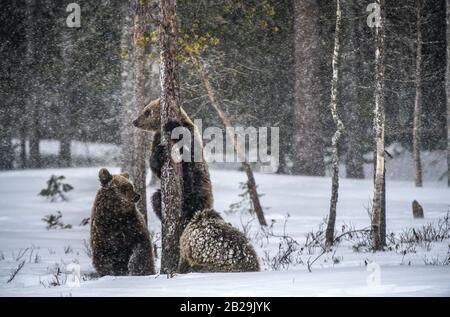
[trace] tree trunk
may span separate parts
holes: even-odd
[[[380,235],[383,246],[386,246],[386,165],[384,164],[383,176],[382,181],[381,204],[381,208],[380,227]]]
[[[336,126],[336,130],[332,139],[332,186],[330,204],[330,208],[326,232],[326,245],[329,246],[333,245],[336,216],[336,212],[338,199],[339,181],[339,158],[338,147],[340,139],[344,130],[344,126],[338,114],[338,103],[337,99],[339,79],[338,65],[340,54],[341,18],[340,0],[336,0],[336,15],[335,38],[333,55],[332,60],[332,67],[333,71],[331,87],[331,100],[330,107],[333,119]]]
[[[36,110],[37,105],[34,101],[38,101],[32,95],[28,107],[31,108],[30,116],[31,118],[30,134],[30,138],[29,143],[30,143],[29,162],[29,167],[34,168],[41,168],[40,143],[40,138],[41,140],[40,131],[39,114],[37,108]],[[34,91],[30,93],[34,96]]]
[[[375,91],[374,122],[375,140],[376,146],[375,177],[372,217],[372,246],[374,250],[382,250],[385,243],[385,220],[383,220],[385,216],[385,211],[383,207],[385,203],[384,195],[385,161],[385,123],[384,100],[384,83],[385,71],[384,60],[385,38],[384,34],[385,20],[385,4],[384,0],[377,0],[376,3],[380,5],[381,13],[380,25],[376,29],[375,73]]]
[[[162,213],[162,248],[161,271],[168,274],[177,271],[179,259],[179,239],[182,231],[181,224],[182,193],[183,188],[181,163],[177,163],[171,159],[171,138],[170,131],[166,131],[165,126],[171,121],[181,122],[180,111],[181,104],[179,86],[179,77],[177,61],[176,41],[177,29],[176,0],[160,0],[160,54],[161,66],[160,71],[161,93],[161,143],[168,149],[162,170],[161,177]]]
[[[297,0],[294,5],[295,19],[294,23],[295,35],[295,108],[294,118],[295,122],[294,126],[295,130],[294,135],[294,160],[293,173],[297,174],[321,176],[325,174],[323,141],[322,134],[322,128],[320,112],[321,105],[320,82],[320,60],[322,53],[319,32],[320,25],[319,20],[320,15],[318,0]]]
[[[65,67],[62,71],[61,82],[59,89],[59,98],[58,102],[59,110],[59,132],[58,130],[60,144],[59,155],[59,166],[63,167],[67,167],[71,165],[71,122],[70,118],[71,100],[70,96],[71,92],[70,81],[71,83],[71,69],[73,66],[73,58],[74,34],[75,30],[67,27],[61,28],[62,35],[61,44],[62,42],[61,52],[61,56]],[[60,22],[64,24],[64,21]]]
[[[349,137],[348,144],[346,163],[346,177],[356,179],[364,179],[364,163],[363,150],[361,146],[361,141],[353,136]]]
[[[413,131],[413,159],[414,165],[415,187],[422,187],[422,170],[420,154],[421,154],[421,138],[420,134],[421,132],[422,110],[422,32],[421,27],[422,5],[422,0],[416,0],[416,30],[417,34],[416,39],[416,58],[415,81],[415,104],[414,108]]]
[[[134,37],[134,72],[135,76],[134,89],[134,99],[131,118],[137,118],[142,111],[145,105],[145,69],[146,65],[145,46],[140,44],[145,35],[145,30],[148,25],[149,18],[151,11],[151,1],[136,0],[136,7],[133,39]],[[147,222],[146,176],[146,160],[148,156],[147,145],[147,135],[146,131],[139,129],[133,129],[133,134],[132,165],[129,171],[136,190],[141,197],[137,205],[138,209],[142,212]]]
[[[4,104],[2,103],[0,106],[0,170],[8,170],[13,169],[14,165],[14,151],[12,139],[12,134],[14,125],[13,124],[15,121],[12,107],[9,106],[8,103]],[[8,98],[6,94],[4,95],[2,90],[0,93],[0,98],[4,99]],[[5,58],[1,53],[0,58]],[[3,71],[3,67],[0,67],[0,71]],[[7,79],[12,78],[8,76]]]
[[[71,126],[72,126],[70,117],[71,115],[71,97],[71,69],[73,66],[73,59],[75,40],[74,34],[77,29],[62,27],[61,30],[61,55],[63,63],[65,67],[62,71],[61,82],[59,89],[58,104],[59,108],[59,132],[58,130],[60,144],[59,155],[59,167],[67,167],[71,166],[71,139],[72,135]],[[60,21],[60,23],[64,23],[64,16]]]
[[[70,136],[66,133],[63,132],[64,136],[60,141],[59,161],[59,165],[62,167],[69,167],[72,165],[71,162],[71,140]]]
[[[385,238],[386,228],[386,217],[385,213],[386,209],[386,167],[384,164],[384,169],[382,181],[381,192],[380,194],[381,198],[381,205],[380,228],[381,236]],[[373,162],[373,182],[375,187],[376,182],[377,164],[377,152],[376,141],[374,137],[374,139]],[[375,128],[375,118],[373,124]]]
[[[24,169],[27,168],[27,158],[26,143],[27,139],[25,123],[23,121],[22,126],[20,129],[20,168]]]
[[[415,199],[412,204],[412,210],[414,219],[423,218],[424,218],[424,215],[423,208]]]
[[[339,67],[340,71],[339,98],[340,103],[346,111],[342,113],[342,118],[346,126],[352,127],[345,132],[346,146],[346,152],[345,161],[347,178],[364,179],[363,137],[365,133],[363,120],[360,94],[359,90],[361,85],[359,74],[363,72],[361,65],[364,61],[357,59],[362,58],[361,49],[362,49],[361,32],[359,28],[368,26],[357,18],[363,10],[361,4],[351,0],[341,0],[342,21],[341,40],[340,58],[343,62]]]
[[[261,226],[267,226],[263,210],[260,201],[253,172],[250,165],[246,160],[245,156],[245,152],[242,148],[242,146],[235,141],[234,135],[229,135],[233,143],[233,146],[237,154],[240,158],[242,167],[246,174],[247,178],[247,184],[250,196],[255,213]],[[202,79],[203,83],[211,104],[218,114],[225,128],[232,127],[231,119],[225,114],[214,89],[212,86],[208,76],[206,73],[202,64],[195,56],[191,55],[191,58],[197,69]],[[227,133],[231,131],[231,129],[226,129]]]
[[[153,186],[152,187],[159,185],[160,181],[155,173],[151,173],[151,176],[149,186]],[[153,142],[153,137],[155,137],[155,133],[152,133],[152,142],[150,144]],[[149,158],[151,154],[152,153],[149,153]]]
[[[0,170],[9,170],[13,168],[14,156],[14,152],[13,148],[11,131],[10,126],[9,128],[10,123],[6,124],[5,120],[6,118],[0,118],[2,122],[2,129],[0,129]],[[0,116],[6,116],[6,113],[1,113]]]
[[[134,144],[133,133],[135,129],[131,123],[133,116],[132,116],[134,88],[133,85],[133,76],[134,72],[133,65],[133,59],[134,55],[132,51],[132,37],[133,17],[134,13],[132,9],[134,7],[128,2],[124,2],[121,7],[122,20],[121,33],[121,99],[122,103],[121,116],[121,168],[122,172],[131,172],[133,168],[133,156]]]
[[[29,132],[29,141],[30,145],[29,160],[29,167],[34,168],[41,168],[40,143],[40,119],[38,103],[38,99],[35,92],[39,89],[38,85],[39,79],[35,79],[29,83],[27,91],[26,106],[29,122],[28,126]],[[35,52],[37,48],[36,38],[34,33],[36,28],[35,21],[39,18],[36,13],[39,8],[34,1],[29,0],[25,3],[27,7],[26,12],[26,28],[25,33],[27,44],[26,60],[27,60],[28,69],[33,69],[35,61]]]
[[[448,185],[450,188],[450,0],[446,0],[446,4],[447,18],[446,16],[447,30],[446,38],[447,46],[447,62],[446,81],[446,85],[447,107],[447,141],[448,163]]]

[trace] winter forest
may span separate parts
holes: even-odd
[[[227,296],[450,296],[450,0],[127,0],[69,0],[1,0],[0,5],[0,296]]]

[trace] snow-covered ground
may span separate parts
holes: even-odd
[[[71,169],[56,169],[0,172],[0,296],[342,296],[450,296],[450,265],[430,265],[430,262],[445,262],[450,245],[449,240],[433,243],[428,251],[419,247],[405,255],[394,251],[373,253],[355,252],[350,244],[342,243],[336,251],[319,258],[314,264],[310,273],[304,264],[292,264],[287,268],[277,271],[270,270],[266,261],[261,260],[263,272],[257,273],[237,273],[193,274],[177,275],[169,279],[165,276],[131,277],[108,277],[98,278],[91,276],[94,271],[84,242],[89,240],[89,226],[79,226],[82,219],[90,216],[90,209],[98,187],[97,168],[75,168]],[[274,221],[274,234],[282,234],[286,215],[290,215],[285,226],[285,233],[302,243],[307,233],[318,228],[329,208],[330,178],[288,176],[256,174],[259,191],[263,194],[262,201],[268,222]],[[387,181],[387,231],[399,232],[405,228],[418,227],[444,217],[450,209],[450,190],[444,182],[425,182],[423,189],[415,188],[411,181]],[[268,241],[255,238],[259,232],[257,222],[247,215],[224,213],[231,203],[239,202],[239,183],[245,180],[243,172],[212,170],[215,206],[229,222],[239,228],[246,227],[261,258],[272,257],[277,253],[280,239],[272,236]],[[341,230],[342,224],[352,224],[356,229],[369,226],[369,217],[366,209],[372,195],[372,181],[341,179],[338,209],[337,230]],[[66,181],[75,187],[68,195],[69,201],[51,203],[37,195],[52,174],[66,176]],[[82,277],[80,287],[71,287],[65,282],[66,274],[62,273],[59,277],[62,286],[51,286],[54,272],[75,260],[80,264]],[[42,217],[61,211],[63,223],[73,225],[72,229],[46,230]],[[424,208],[425,220],[412,219],[411,203],[416,198]],[[150,229],[158,234],[160,224],[150,209]],[[12,281],[7,283],[11,273],[25,259],[25,264]],[[303,254],[304,260],[315,257]],[[118,168],[111,168],[114,173]]]

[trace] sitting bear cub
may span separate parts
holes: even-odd
[[[181,108],[181,124],[173,124],[165,129],[171,131],[178,126],[182,126],[188,129],[191,135],[191,149],[183,148],[184,155],[188,154],[191,158],[190,162],[182,161],[183,191],[182,220],[183,228],[197,211],[213,207],[213,197],[211,183],[208,166],[203,156],[203,143],[199,131],[185,111]],[[161,143],[161,115],[160,100],[156,99],[147,105],[137,119],[133,121],[135,127],[148,131],[155,132],[151,148],[150,167],[153,173],[160,179],[161,171],[168,150]],[[152,208],[161,221],[161,193],[159,189],[152,195]],[[198,147],[201,151],[201,161],[195,163],[194,156],[193,146]]]
[[[179,271],[183,273],[195,271],[196,272],[247,272],[260,270],[257,254],[244,234],[224,221],[220,215],[212,209],[206,209],[197,212],[184,230],[180,239],[180,254]]]
[[[136,208],[135,203],[141,198],[135,191],[127,173],[112,176],[107,169],[103,168],[99,172],[101,187],[98,191],[93,206],[91,218],[91,235],[90,239],[94,266],[99,275],[149,275],[154,274],[153,251],[149,233],[143,216],[140,211]]]

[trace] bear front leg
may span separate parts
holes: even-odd
[[[162,213],[161,208],[162,210],[161,203],[161,191],[159,188],[157,191],[156,190],[152,196],[152,204],[153,210],[159,219],[161,222],[162,220]]]
[[[179,268],[178,269],[181,274],[189,273],[190,271],[190,266],[186,259],[180,259],[179,266]]]
[[[170,120],[165,124],[164,129],[165,131],[169,133],[172,133],[173,130],[177,128],[182,126],[183,125],[179,122],[175,120]]]
[[[154,265],[152,261],[152,250],[146,245],[140,243],[134,248],[130,257],[128,264],[128,271],[129,275],[133,276],[137,276],[150,275],[154,274]]]
[[[150,157],[150,166],[152,173],[156,174],[156,175],[160,180],[161,176],[161,170],[167,153],[166,148],[166,147],[161,144],[159,144],[154,147]]]

